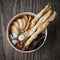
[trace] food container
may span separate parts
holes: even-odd
[[[23,53],[29,53],[39,50],[44,44],[46,40],[47,36],[47,28],[44,33],[45,33],[45,37],[44,40],[41,45],[37,48],[33,50],[27,51],[23,51],[16,48],[11,42],[9,36],[9,28],[12,22],[17,18],[24,15],[30,15],[34,17],[37,15],[31,12],[22,12],[24,13],[20,13],[13,17],[9,22],[7,26],[7,39],[11,46],[16,50]]]

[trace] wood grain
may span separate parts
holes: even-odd
[[[60,60],[60,16],[59,18],[60,14],[60,0],[0,0],[0,24],[1,22],[0,28],[1,26],[0,31],[0,60]],[[51,23],[48,27],[48,34],[46,42],[42,48],[35,52],[26,54],[27,53],[21,53],[12,48],[7,40],[6,35],[6,30],[8,23],[12,17],[19,13],[24,12],[32,12],[36,14],[42,10],[46,4],[48,4],[49,2],[52,6],[52,9],[55,10],[58,14],[56,21]]]

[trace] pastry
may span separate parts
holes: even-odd
[[[30,16],[28,16],[28,20],[31,21],[32,17]]]
[[[29,23],[28,17],[29,16],[25,15],[23,17],[25,20],[27,24],[26,25],[24,30],[26,31],[28,29]]]
[[[28,19],[27,15],[24,15],[23,17],[27,22]]]
[[[31,36],[41,24],[51,15],[52,11],[53,10],[49,10],[45,15],[41,17],[34,27],[32,27],[29,33],[29,36]]]
[[[25,28],[26,24],[26,22],[24,18],[22,18],[23,24],[23,30]]]
[[[19,28],[22,29],[23,29],[23,23],[22,19],[17,19],[18,25],[19,23]]]
[[[27,24],[24,30],[26,30],[24,31],[28,30],[30,23],[29,25],[29,21],[28,19]]]
[[[29,46],[34,39],[38,36],[38,34],[42,32],[42,30],[44,30],[47,26],[49,23],[47,20],[43,25],[40,26],[34,34],[32,34],[30,38],[26,41],[25,46],[25,47]]]
[[[11,33],[14,34],[14,33],[18,35],[19,34],[19,30],[14,26],[16,25],[12,25],[11,28]]]
[[[46,20],[42,25],[38,27],[37,31],[33,34],[31,36],[26,42],[24,46],[24,48],[29,46],[31,43],[38,35],[39,34],[44,30],[46,29],[49,24],[49,22],[53,21],[56,17],[56,15],[57,15],[55,11],[54,11],[51,16],[47,19]]]
[[[16,20],[13,24],[14,24],[17,29],[19,29],[19,25]]]
[[[41,13],[40,11],[33,20],[32,19],[31,26],[29,27],[33,27],[38,20],[40,18],[48,11],[51,9],[50,3],[49,5],[48,3],[42,11],[41,9]]]

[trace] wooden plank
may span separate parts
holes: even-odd
[[[1,16],[1,29],[2,29],[2,37],[3,37],[3,47],[2,47],[4,51],[5,56],[4,56],[5,57],[4,60],[12,60],[12,48],[8,42],[6,37],[6,27],[7,26],[5,22],[8,22],[5,19],[6,18],[6,15],[9,18],[6,12],[5,12],[5,15],[4,12],[3,12],[4,10],[3,10],[4,8],[1,9],[0,16]],[[1,7],[3,7],[4,6],[4,2],[2,1]],[[5,23],[5,26],[4,23]],[[2,5],[3,4],[3,6]],[[7,1],[8,2],[8,1]],[[7,4],[8,5],[8,4]],[[6,6],[6,5],[5,5]]]
[[[3,60],[4,60],[4,53],[2,52],[4,52],[2,47],[3,43],[2,38],[2,32],[1,28],[0,28],[0,59]],[[0,13],[1,11],[1,1],[0,3]],[[1,23],[0,21],[0,27],[1,27]],[[0,17],[1,18],[1,14]],[[1,21],[1,19],[0,20]]]
[[[9,60],[10,60],[12,55],[10,54],[13,54],[9,51],[11,51],[11,47],[8,43],[6,36],[6,34],[4,30],[6,30],[4,28],[3,21],[3,17],[1,13],[1,25],[2,29],[1,27],[2,31],[3,41],[3,47],[5,55],[5,59],[7,60],[7,56]]]
[[[1,22],[0,21],[1,25],[2,34],[1,33],[0,35],[2,35],[2,39],[1,37],[0,40],[0,59],[3,60],[59,60],[60,58],[60,45],[59,47],[60,43],[60,27],[59,29],[60,25],[60,16],[59,18],[60,14],[60,10],[59,12],[60,8],[60,0],[42,0],[44,1],[40,0],[19,0],[21,1],[15,0],[0,0],[1,1],[0,4],[1,2],[0,6],[1,4],[0,8],[0,12],[1,20],[0,18]],[[21,53],[12,48],[8,42],[6,36],[6,31],[7,25],[11,18],[15,15],[21,12],[26,12],[24,11],[29,12],[27,11],[32,12],[36,14],[42,10],[47,3],[50,3],[52,6],[54,11],[55,10],[56,10],[58,14],[58,18],[56,19],[57,21],[51,23],[48,28],[48,35],[47,40],[43,47],[39,50],[35,52],[26,54],[27,53]]]

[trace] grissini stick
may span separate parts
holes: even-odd
[[[49,22],[53,21],[56,17],[57,15],[57,14],[54,10],[52,14],[49,18]]]
[[[40,33],[45,29],[47,28],[45,27],[47,27],[49,23],[47,19],[47,21],[45,23],[40,26],[34,34],[32,34],[32,36],[26,41],[25,46],[26,47],[30,45],[31,43],[38,35]]]
[[[30,30],[28,30],[24,32],[23,35],[25,36],[24,40],[26,41],[29,37],[29,34]],[[49,18],[50,21],[52,21],[56,14],[55,10]],[[45,19],[44,23],[46,21]],[[40,25],[39,24],[39,26],[40,26]],[[38,27],[37,28],[38,30]],[[42,33],[43,33],[43,32],[42,31]],[[31,36],[31,35],[30,34],[30,36]]]
[[[49,10],[45,15],[41,17],[34,27],[32,27],[29,33],[29,36],[31,36],[41,24],[45,21],[46,21],[47,18],[50,17],[51,13],[52,15],[52,10]]]
[[[56,17],[56,15],[57,15],[55,11],[54,11],[52,15],[40,26],[39,27],[35,33],[33,34],[32,35],[27,41],[25,44],[24,48],[28,47],[31,43],[33,40],[34,42],[34,40],[38,35],[39,34],[44,30],[46,29],[49,23],[49,22],[53,21]]]
[[[32,20],[30,28],[31,27],[33,27],[38,20],[40,18],[48,11],[51,9],[50,3],[49,5],[48,3],[42,11],[41,9],[41,12],[37,14],[35,18]]]
[[[30,22],[32,18],[31,16],[28,16],[29,20]]]
[[[51,15],[52,11],[53,10],[49,10],[45,15],[41,17],[34,27],[31,28],[31,30],[29,30],[28,34],[26,38],[27,38],[33,34],[38,27],[39,26]]]
[[[34,34],[32,34],[32,35],[26,42],[23,48],[22,49],[22,50],[26,50],[30,47],[28,46],[33,42],[31,41],[35,41],[34,40],[38,35],[40,33],[46,28],[49,23],[47,19],[47,21],[45,23],[40,26]]]
[[[29,30],[27,35],[26,38],[26,39],[33,34],[38,27],[51,15],[52,11],[53,10],[49,10],[45,15],[41,17],[34,27],[31,28],[31,30]]]

